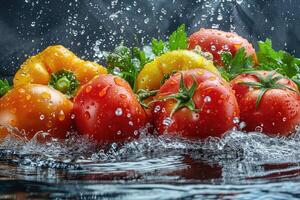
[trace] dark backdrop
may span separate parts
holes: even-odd
[[[187,26],[189,34],[201,27],[210,27],[217,28],[227,31],[234,31],[247,38],[254,43],[267,37],[271,38],[275,47],[283,49],[300,56],[299,36],[300,24],[300,0],[173,0],[115,0],[111,1],[103,0],[0,0],[0,76],[5,77],[12,76],[19,66],[28,56],[36,53],[51,44],[63,44],[82,57],[101,62],[102,50],[110,50],[114,45],[124,41],[126,45],[136,45],[140,46],[147,43],[153,37],[159,37],[163,38],[184,22]]]

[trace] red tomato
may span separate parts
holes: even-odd
[[[289,134],[294,131],[296,126],[300,124],[300,97],[298,89],[294,82],[286,78],[279,79],[280,74],[274,72],[262,71],[258,71],[257,73],[251,74],[242,74],[237,77],[231,82],[233,90],[235,90],[236,95],[241,111],[241,120],[245,122],[246,126],[245,130],[250,131],[255,131],[264,132],[271,135],[280,135],[284,136]],[[266,89],[265,93],[262,92]]]
[[[210,72],[203,69],[194,69],[190,70],[179,72],[174,75],[162,85],[156,97],[157,101],[154,103],[153,108],[154,124],[159,134],[178,134],[186,138],[199,139],[203,139],[210,136],[221,137],[223,133],[234,127],[239,115],[239,108],[235,97],[228,83],[220,77]],[[178,110],[174,110],[179,103],[181,103]]]
[[[74,100],[74,109],[76,125],[80,133],[89,135],[100,142],[122,142],[139,136],[139,129],[145,127],[148,122],[147,116],[144,110],[139,103],[129,84],[124,80],[119,77],[111,75],[100,75],[81,88]]]
[[[226,32],[218,30],[212,29],[206,29],[202,28],[197,32],[193,33],[189,38],[189,49],[193,49],[198,45],[200,46],[202,50],[206,52],[210,52],[213,56],[214,58],[214,62],[221,64],[221,58],[220,53],[223,51],[228,51],[234,56],[237,51],[241,48],[244,47],[247,54],[248,55],[253,55],[254,60],[256,61],[256,57],[255,50],[251,44],[245,39],[235,33]]]
[[[13,126],[26,133],[26,138],[31,139],[38,131],[44,131],[50,133],[50,136],[55,137],[62,138],[66,137],[67,130],[70,130],[72,123],[71,114],[72,116],[73,103],[69,100],[60,92],[44,85],[34,84],[28,84],[16,87],[10,91],[0,99],[0,125],[6,126],[8,125]],[[8,134],[6,128],[0,128],[0,138],[4,137]]]

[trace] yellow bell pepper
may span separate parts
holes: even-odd
[[[79,86],[83,85],[99,74],[106,74],[107,72],[106,68],[94,62],[86,61],[79,58],[73,53],[62,45],[57,45],[53,46],[50,46],[38,54],[29,58],[22,64],[20,68],[15,75],[13,80],[14,86],[17,86],[29,83],[42,84],[47,85],[51,80],[51,74],[58,73],[63,70],[70,72],[74,75],[78,82]],[[61,82],[62,85],[67,82]]]
[[[160,88],[161,84],[164,79],[164,77],[178,71],[190,69],[199,68],[205,69],[214,73],[220,75],[216,67],[214,66],[212,61],[208,60],[200,54],[193,51],[185,50],[177,50],[168,52],[156,58],[151,62],[145,65],[141,72],[139,73],[136,82],[137,91],[141,89],[150,91],[151,90],[156,90]]]

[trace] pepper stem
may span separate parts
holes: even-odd
[[[49,83],[49,86],[61,92],[70,98],[74,97],[76,94],[77,90],[79,86],[79,82],[76,78],[73,72],[65,70],[62,70],[55,73],[51,74],[51,79]]]

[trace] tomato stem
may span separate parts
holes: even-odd
[[[250,87],[256,88],[260,90],[256,101],[256,109],[258,109],[260,103],[264,95],[268,90],[273,89],[287,89],[294,92],[298,92],[295,90],[285,85],[278,83],[277,82],[283,78],[285,78],[281,75],[278,75],[274,77],[274,76],[276,73],[276,71],[271,71],[266,77],[256,72],[247,72],[244,74],[250,74],[255,76],[259,81],[258,83],[256,82],[242,82],[238,84],[241,84],[246,85]]]
[[[154,100],[152,103],[155,101],[160,101],[169,99],[173,99],[177,101],[175,105],[170,114],[170,117],[172,117],[174,113],[180,109],[181,108],[186,107],[190,109],[191,111],[195,112],[199,112],[202,110],[200,109],[196,109],[195,104],[193,100],[193,97],[198,85],[197,82],[193,76],[194,81],[191,87],[189,88],[188,89],[184,82],[183,74],[181,72],[181,77],[180,82],[179,89],[178,93],[165,96],[157,100]]]
[[[143,89],[139,89],[136,93],[136,95],[138,99],[138,100],[143,107],[145,108],[149,108],[149,103],[148,105],[143,101],[147,99],[148,99],[148,98],[156,95],[158,91],[159,90],[151,90],[151,91]]]

